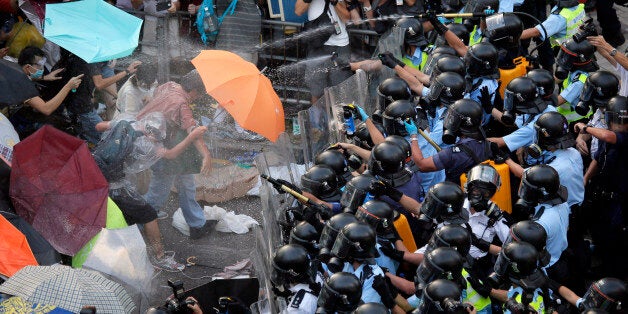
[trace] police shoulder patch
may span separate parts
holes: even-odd
[[[453,146],[452,148],[452,152],[458,153],[462,152],[461,151],[460,147],[456,146]]]
[[[307,290],[301,289],[293,296],[291,301],[290,303],[290,307],[295,308],[299,308],[305,296]]]

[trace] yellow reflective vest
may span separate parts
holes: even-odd
[[[584,4],[579,4],[575,10],[573,10],[570,8],[564,8],[560,10],[559,15],[566,19],[567,28],[564,36],[557,37],[557,34],[550,37],[550,42],[552,47],[559,46],[564,42],[571,38],[575,34],[578,32],[578,27],[582,24],[585,17],[585,13]]]
[[[484,297],[474,290],[470,283],[467,281],[470,276],[467,271],[463,268],[462,273],[463,277],[467,280],[466,295],[463,302],[467,302],[473,305],[478,312],[491,305],[491,301],[489,297]]]
[[[572,104],[565,102],[557,108],[557,111],[566,117],[569,123],[583,119],[587,118],[593,114],[593,111],[590,110],[586,116],[581,116],[575,112],[575,106],[577,104]],[[572,84],[575,80],[571,79],[571,74],[562,83],[563,90]],[[588,73],[581,73],[577,79],[584,84],[588,76]]]

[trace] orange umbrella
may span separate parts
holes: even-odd
[[[217,50],[204,50],[191,61],[198,71],[209,94],[223,106],[243,128],[260,134],[272,141],[276,141],[280,133],[285,131],[284,113],[282,104],[269,79],[260,72],[254,64],[246,61],[236,54],[227,51]]]
[[[19,270],[28,265],[37,266],[38,264],[33,254],[25,236],[7,220],[0,214],[0,239],[3,239],[0,242],[0,274],[10,277]]]

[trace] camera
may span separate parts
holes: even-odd
[[[448,298],[445,298],[442,303],[444,312],[449,313],[467,313],[467,308],[473,309],[472,305]]]
[[[183,282],[180,280],[175,280],[169,279],[167,282],[173,291],[173,297],[168,299],[166,302],[165,307],[167,311],[174,314],[181,313],[193,313],[187,306],[188,304],[192,305],[196,303],[192,300],[185,300],[186,297],[184,296],[185,290],[183,286]]]
[[[580,25],[578,33],[574,34],[572,37],[575,42],[579,43],[585,40],[586,40],[587,37],[592,36],[597,36],[598,34],[597,30],[593,22],[592,18],[588,18],[590,19],[585,20],[581,26]]]

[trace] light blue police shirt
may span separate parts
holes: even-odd
[[[499,8],[498,12],[500,13],[505,12],[513,12],[514,8],[514,6],[519,6],[523,4],[525,0],[500,0],[499,3]]]
[[[541,207],[545,207],[543,214],[536,221],[546,230],[547,236],[546,248],[551,256],[549,264],[545,268],[552,266],[560,257],[562,253],[567,247],[567,231],[569,223],[569,216],[570,210],[566,202],[553,206],[543,204],[537,205],[535,209],[535,215]]]
[[[556,111],[555,107],[549,104],[542,113],[534,115],[530,120],[531,114],[517,114],[515,121],[515,123],[519,128],[510,134],[503,137],[503,139],[506,145],[511,152],[516,150],[521,147],[527,146],[533,143],[535,139],[536,133],[534,128],[534,124],[540,115],[543,113]]]
[[[554,36],[557,37],[561,37],[566,34],[567,26],[567,22],[565,18],[558,14],[551,13],[548,17],[542,24],[547,32],[547,36],[550,37]],[[542,34],[538,37],[542,40],[545,40],[545,33],[540,25],[536,25],[535,28]],[[550,12],[554,12],[559,8],[555,5]],[[567,9],[575,10],[579,7],[575,6]]]
[[[390,272],[394,274],[396,273],[400,263],[392,259],[383,253],[381,250],[382,245],[378,243],[376,243],[376,248],[380,256],[376,258],[375,257],[375,261],[378,266],[387,268]]]
[[[571,147],[567,149],[560,149],[552,152],[556,158],[550,163],[548,165],[554,168],[558,172],[561,185],[565,186],[568,191],[568,198],[567,202],[569,206],[577,204],[581,204],[584,198],[584,192],[585,190],[583,182],[583,161],[581,155],[575,148]]]
[[[355,271],[353,267],[350,263],[346,263],[342,271],[352,273],[362,282],[362,294],[361,299],[364,303],[373,302],[377,303],[381,303],[381,297],[377,291],[372,287],[375,276],[379,275],[384,276],[384,273],[381,268],[377,265],[368,265],[372,271],[372,275],[367,278],[363,278],[363,271],[366,264],[361,264]]]
[[[585,84],[578,79],[577,79],[580,74],[587,74],[587,72],[577,70],[568,74],[568,78],[572,83],[568,85],[565,89],[561,91],[560,95],[567,101],[567,103],[571,104],[575,106],[579,100],[580,95]]]

